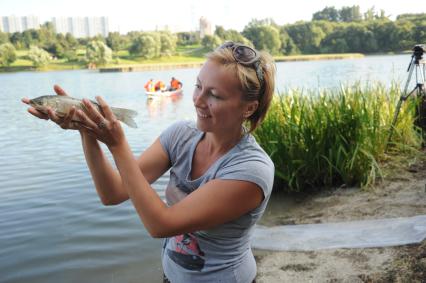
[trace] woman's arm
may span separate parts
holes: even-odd
[[[167,237],[194,231],[211,228],[235,219],[241,216],[260,205],[263,198],[263,192],[259,186],[251,182],[246,181],[228,180],[212,180],[196,190],[174,205],[167,207],[155,192],[138,169],[137,165],[131,158],[130,150],[128,145],[123,145],[112,150],[115,162],[122,177],[123,183],[127,190],[134,206],[138,214],[146,228],[153,237]]]
[[[231,180],[213,180],[198,189],[173,206],[169,207],[165,204],[151,186],[148,178],[155,178],[161,171],[169,167],[169,159],[158,139],[141,160],[153,160],[146,163],[155,163],[161,170],[150,173],[145,173],[144,165],[140,167],[137,160],[135,160],[120,124],[113,114],[108,106],[101,98],[97,98],[105,116],[99,113],[88,100],[83,100],[88,110],[88,116],[79,111],[81,120],[85,123],[87,133],[105,143],[111,152],[121,177],[122,184],[126,190],[139,216],[152,237],[165,237],[202,229],[210,228],[237,218],[258,206],[263,198],[263,193],[260,187],[252,182]],[[101,122],[106,125],[100,129],[96,125]],[[159,159],[158,163],[153,162],[155,158]]]
[[[83,124],[72,122],[72,117],[79,112],[74,108],[63,118],[58,117],[52,109],[48,109],[48,113],[43,113],[30,106],[28,112],[41,119],[51,120],[64,129],[68,129],[79,130],[81,137],[83,150],[85,157],[88,166],[98,194],[103,204],[107,205],[118,204],[129,198],[127,190],[122,185],[121,177],[111,164],[96,139],[88,134]],[[148,181],[153,182],[168,170],[169,164],[168,156],[165,153],[159,141],[157,141],[142,153],[137,162],[139,167],[144,173]],[[66,92],[60,87],[55,84],[54,91],[61,96],[67,96]],[[29,104],[29,98],[23,98],[22,102]]]
[[[125,201],[129,198],[127,191],[122,184],[121,177],[118,173],[112,166],[102,150],[97,140],[83,132],[81,132],[81,137],[83,149],[86,161],[94,182],[96,190],[101,201],[105,205],[113,205],[121,203]]]

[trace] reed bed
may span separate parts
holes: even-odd
[[[402,105],[387,152],[385,151],[396,106],[401,94],[400,87],[396,82],[387,88],[381,83],[366,84],[356,83],[335,89],[313,90],[288,90],[275,96],[269,112],[262,125],[255,132],[255,136],[260,144],[271,157],[275,165],[276,187],[286,191],[306,191],[344,185],[364,187],[370,185],[382,176],[382,162],[394,156],[411,155],[419,149],[421,144],[421,136],[413,125],[415,109],[415,102],[409,99]]]

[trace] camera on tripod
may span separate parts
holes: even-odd
[[[413,56],[417,58],[419,58],[419,60],[421,60],[423,55],[425,51],[425,45],[419,44],[417,45],[415,45],[412,50],[413,50]]]
[[[425,45],[421,44],[417,44],[412,48],[413,53],[407,71],[409,72],[405,87],[398,102],[394,116],[391,126],[390,131],[388,138],[388,142],[386,146],[386,151],[391,139],[392,135],[397,119],[403,101],[407,100],[412,93],[416,100],[416,115],[414,123],[420,130],[423,138],[423,146],[426,146],[426,91],[425,87],[426,75],[426,62],[422,60],[425,49]],[[414,89],[408,92],[408,88],[413,74],[414,72],[416,80]]]

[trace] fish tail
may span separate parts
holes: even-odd
[[[138,114],[136,111],[128,109],[111,107],[112,112],[113,112],[117,119],[121,121],[130,127],[135,128],[137,128],[137,125],[133,118]]]

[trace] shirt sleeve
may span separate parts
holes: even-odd
[[[182,142],[182,136],[186,131],[190,122],[191,121],[179,121],[174,123],[164,130],[159,136],[160,142],[164,149],[168,155],[170,160],[171,160],[172,164],[175,163],[180,145],[178,144]]]
[[[234,158],[234,160],[220,169],[216,177],[219,179],[228,180],[237,180],[248,181],[256,184],[262,189],[265,199],[268,199],[271,193],[273,185],[274,177],[274,165],[272,161],[266,156],[260,155],[262,154],[245,156],[242,154],[238,157]]]

